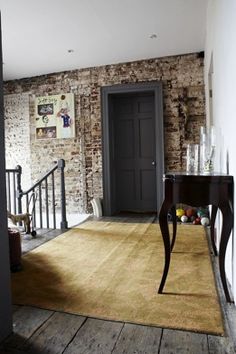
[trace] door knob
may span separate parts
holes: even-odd
[[[152,163],[152,166],[156,166],[156,161],[152,161],[151,165]]]

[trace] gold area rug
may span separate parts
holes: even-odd
[[[178,234],[164,293],[159,295],[157,291],[163,271],[164,253],[161,234],[158,224],[108,221],[88,221],[48,242],[27,254],[23,258],[23,271],[12,274],[12,287],[14,303],[37,306],[42,308],[56,310],[98,318],[171,328],[218,334],[224,334],[221,313],[212,270],[204,228],[200,226],[184,225],[178,226]]]

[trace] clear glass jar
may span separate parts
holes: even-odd
[[[210,131],[206,132],[206,128],[201,126],[200,131],[200,173],[210,173],[214,172],[214,168],[215,148],[215,130],[213,126],[208,130]]]
[[[187,145],[186,164],[186,172],[189,173],[194,173],[194,174],[198,173],[199,169],[199,145],[197,144],[189,144]]]

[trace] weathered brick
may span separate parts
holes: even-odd
[[[205,105],[203,67],[203,59],[196,53],[117,64],[88,68],[12,81],[4,83],[5,97],[6,143],[6,159],[8,167],[13,167],[17,164],[21,164],[23,168],[26,187],[50,168],[55,160],[62,158],[66,159],[66,180],[67,212],[84,212],[91,211],[90,200],[94,197],[102,197],[102,168],[101,115],[101,99],[100,90],[102,86],[158,80],[163,82],[163,91],[165,154],[165,170],[185,170],[185,161],[184,157],[187,143],[199,142],[199,127],[205,124]],[[35,131],[34,108],[35,97],[47,94],[58,94],[63,92],[74,92],[75,98],[76,138],[48,140],[44,142],[35,140]],[[181,113],[181,98],[184,93],[188,108],[189,114],[186,134],[183,128],[184,119]]]

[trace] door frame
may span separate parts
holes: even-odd
[[[116,212],[115,203],[115,189],[114,191],[115,178],[113,164],[114,151],[112,142],[114,141],[113,137],[113,133],[111,104],[110,104],[112,95],[134,93],[145,93],[150,92],[154,94],[155,118],[155,132],[157,144],[156,145],[156,159],[157,203],[157,211],[160,207],[163,200],[163,182],[162,178],[164,171],[164,153],[163,112],[162,83],[158,81],[150,82],[127,84],[121,84],[101,87],[101,106],[102,128],[102,139],[103,183],[103,215],[110,216]]]

